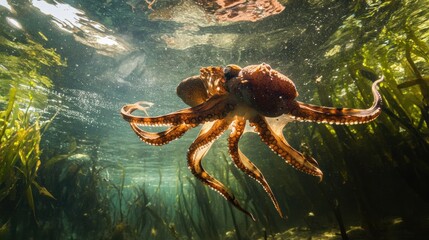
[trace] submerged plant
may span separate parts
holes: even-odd
[[[40,146],[41,137],[48,124],[41,124],[37,114],[29,110],[30,104],[25,110],[21,110],[15,100],[16,96],[16,89],[12,88],[10,92],[8,104],[6,109],[0,112],[0,203],[1,209],[10,207],[10,204],[15,205],[11,207],[17,207],[22,197],[25,197],[35,217],[35,207],[33,193],[33,188],[37,189],[39,193],[48,197],[54,198],[50,192],[36,181],[37,173],[41,163],[40,157],[41,153]]]
[[[383,85],[386,90],[382,94],[384,98],[384,109],[392,120],[400,122],[403,127],[415,133],[415,136],[423,137],[422,142],[429,143],[427,136],[429,125],[428,111],[429,107],[429,79],[428,75],[429,67],[429,9],[429,1],[415,0],[396,1],[365,1],[372,4],[359,2],[356,14],[349,17],[344,21],[344,25],[337,31],[325,45],[327,50],[322,63],[330,69],[338,69],[338,63],[348,62],[347,66],[341,66],[338,71],[328,76],[324,76],[323,82],[325,78],[334,79],[350,74],[356,81],[363,77],[374,78],[375,71],[386,77]],[[357,91],[361,92],[363,86],[357,81],[358,89],[351,89],[347,82],[340,87],[348,92]],[[343,99],[334,98],[334,101],[343,101]],[[340,85],[330,81],[331,85]],[[366,93],[360,93],[364,98]],[[360,36],[357,40],[354,36]]]
[[[48,91],[53,85],[51,80],[47,75],[46,67],[59,66],[66,66],[54,49],[48,49],[33,39],[30,35],[23,31],[16,31],[7,24],[4,18],[0,18],[0,154],[0,227],[16,231],[17,227],[27,224],[33,226],[33,222],[26,221],[26,219],[34,219],[37,223],[36,212],[36,203],[34,191],[49,198],[55,198],[47,189],[40,184],[38,175],[42,162],[41,158],[42,152],[40,146],[43,134],[48,127],[52,119],[44,119],[39,113],[41,109],[45,108],[48,102]],[[25,214],[32,213],[32,218],[23,218],[19,213]],[[24,212],[25,208],[31,210]]]
[[[321,104],[360,106],[371,96],[366,89],[370,82],[382,74],[386,80],[380,85],[380,92],[383,98],[382,114],[378,120],[364,127],[316,126],[302,130],[301,134],[309,137],[308,142],[317,143],[311,148],[316,149],[315,153],[327,160],[324,168],[333,173],[326,178],[322,187],[328,200],[339,205],[339,192],[352,187],[359,208],[363,225],[375,238],[379,238],[384,216],[376,208],[379,184],[372,183],[378,177],[377,173],[382,172],[383,178],[391,184],[405,184],[413,190],[417,197],[425,200],[429,199],[428,188],[429,164],[427,160],[429,149],[428,87],[429,55],[429,2],[422,0],[409,0],[403,1],[396,0],[392,1],[356,1],[352,14],[344,19],[343,24],[324,45],[325,57],[318,60],[322,69],[314,85],[316,89],[314,98],[320,99]],[[408,196],[400,196],[401,201],[409,201]],[[327,95],[326,92],[333,92],[330,88],[334,88],[335,94]],[[382,207],[395,209],[387,203]],[[387,190],[383,198],[389,198]],[[352,95],[359,98],[348,97]],[[413,219],[420,217],[415,215]],[[339,170],[339,174],[334,173]]]
[[[0,21],[0,50],[1,48],[0,57],[0,104],[4,104],[7,100],[7,95],[12,86],[20,90],[16,92],[16,97],[19,102],[27,102],[29,93],[33,96],[33,106],[37,108],[42,108],[46,106],[47,100],[47,91],[53,84],[50,78],[42,73],[44,67],[61,66],[65,66],[65,64],[54,50],[44,48],[41,44],[37,43],[30,39],[26,39],[21,42],[11,36],[5,35],[4,28]]]

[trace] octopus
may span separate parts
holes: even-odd
[[[205,170],[202,164],[202,160],[214,142],[226,131],[230,130],[228,138],[228,152],[235,166],[244,173],[258,182],[268,195],[279,215],[283,217],[278,201],[262,173],[239,148],[239,141],[248,126],[260,136],[261,141],[286,162],[296,169],[310,175],[317,177],[322,180],[323,174],[319,167],[318,162],[308,154],[303,154],[289,145],[284,136],[283,129],[288,122],[295,121],[345,125],[362,124],[372,121],[380,115],[382,101],[376,85],[384,79],[382,77],[372,83],[372,93],[374,98],[372,106],[366,109],[345,108],[320,106],[304,103],[297,100],[298,94],[294,82],[281,73],[273,69],[266,62],[258,65],[252,65],[242,68],[236,65],[229,65],[225,67],[204,67],[200,69],[200,74],[185,79],[177,86],[177,94],[189,107],[161,116],[133,115],[134,111],[146,112],[151,104],[147,102],[139,102],[122,106],[121,113],[124,120],[128,121],[132,129],[142,141],[148,144],[157,146],[166,144],[181,137],[189,130],[202,124],[200,132],[189,148],[187,154],[187,164],[192,174],[204,184],[212,188],[238,209],[255,220],[254,216],[241,206],[234,194],[223,184]],[[154,133],[143,129],[149,126],[166,126],[164,131]]]

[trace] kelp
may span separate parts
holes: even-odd
[[[14,208],[18,207],[22,198],[26,198],[28,204],[36,220],[36,212],[33,193],[34,188],[38,190],[40,194],[54,199],[54,196],[44,187],[37,182],[37,173],[41,164],[40,155],[41,157],[40,143],[43,132],[47,124],[41,124],[36,113],[29,111],[30,105],[24,110],[21,110],[16,102],[16,89],[12,88],[10,91],[8,104],[6,109],[0,112],[1,137],[0,148],[0,202],[2,207],[12,207],[8,204],[12,204]],[[8,220],[7,218],[1,220]]]

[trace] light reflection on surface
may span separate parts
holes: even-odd
[[[72,33],[76,41],[96,49],[99,54],[110,56],[127,53],[131,50],[130,44],[118,37],[114,36],[112,31],[103,25],[88,18],[83,11],[75,8],[67,4],[59,3],[52,0],[52,4],[41,0],[32,0],[32,5],[37,8],[43,13],[52,17],[52,22],[56,24],[61,30]]]
[[[6,0],[0,0],[0,6],[4,6],[6,8],[10,11],[13,11],[12,7],[10,6]]]

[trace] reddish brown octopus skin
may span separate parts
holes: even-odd
[[[319,168],[316,160],[309,156],[301,153],[289,145],[283,135],[283,128],[289,121],[305,121],[321,123],[350,125],[367,123],[377,118],[381,112],[381,97],[377,90],[377,85],[383,78],[373,82],[372,89],[374,100],[372,106],[366,109],[338,108],[319,106],[304,103],[294,100],[298,95],[295,85],[288,77],[271,68],[268,64],[263,63],[258,65],[252,65],[242,68],[236,65],[229,65],[225,67],[206,67],[200,69],[200,74],[183,80],[177,87],[177,95],[191,107],[165,115],[153,117],[144,117],[131,114],[137,110],[146,112],[150,104],[146,102],[139,102],[123,106],[121,110],[122,117],[129,122],[132,129],[143,142],[152,145],[162,145],[179,138],[190,129],[203,124],[198,136],[189,148],[187,156],[188,166],[193,175],[220,194],[238,209],[254,219],[253,215],[242,207],[232,193],[219,181],[205,171],[201,163],[203,158],[210,148],[213,142],[227,130],[231,130],[228,140],[229,153],[236,167],[255,180],[265,189],[281,218],[283,214],[271,189],[260,170],[242,153],[237,145],[244,131],[247,120],[265,144],[284,160],[295,168],[305,173],[322,178],[323,174]],[[165,131],[157,132],[151,132],[141,129],[145,126],[169,126]]]

